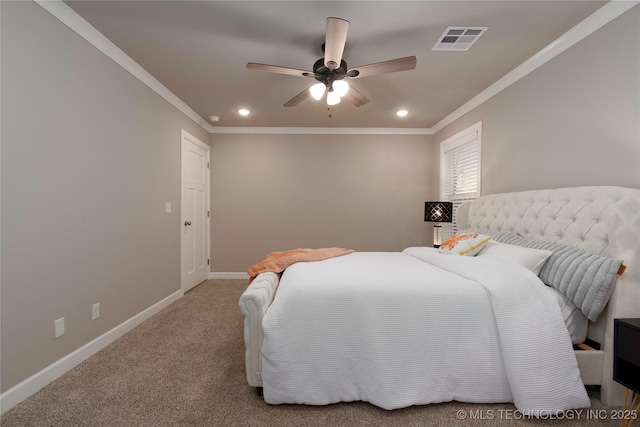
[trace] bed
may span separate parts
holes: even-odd
[[[593,186],[529,191],[488,195],[462,205],[456,213],[459,232],[490,237],[495,249],[519,247],[553,253],[537,271],[497,256],[449,256],[431,248],[409,248],[397,253],[358,252],[317,262],[293,264],[281,274],[262,272],[242,294],[239,304],[244,315],[245,363],[248,384],[264,392],[265,401],[272,404],[295,403],[318,405],[357,400],[367,401],[386,409],[454,400],[465,402],[514,402],[517,408],[532,415],[590,406],[584,385],[601,385],[601,401],[607,405],[621,405],[624,388],[612,381],[614,318],[640,317],[640,190],[618,187]],[[597,293],[584,290],[585,278],[576,286],[568,277],[599,275],[590,271],[595,265],[615,271],[613,286],[599,288]],[[575,351],[571,342],[585,338],[587,343]],[[568,298],[573,303],[573,310],[557,303]],[[576,306],[588,320],[576,321]]]

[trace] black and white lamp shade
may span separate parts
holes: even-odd
[[[453,219],[453,202],[432,201],[434,202],[425,202],[424,222],[448,223],[451,223]],[[434,225],[434,247],[439,248],[441,244],[441,239],[440,232],[441,224]]]
[[[433,201],[435,202],[425,202],[425,207],[424,222],[452,222],[453,216],[453,203],[451,202]]]

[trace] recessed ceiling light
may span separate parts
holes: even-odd
[[[408,110],[404,109],[403,109],[396,111],[396,115],[399,117],[404,117],[408,115]]]
[[[248,116],[250,114],[250,110],[249,110],[245,108],[240,108],[239,110],[238,108],[238,113],[243,116]]]

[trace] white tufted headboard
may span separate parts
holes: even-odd
[[[601,398],[604,403],[610,405],[622,403],[622,387],[612,381],[613,345],[613,318],[640,318],[640,190],[620,187],[604,186],[582,187],[538,190],[487,195],[461,205],[456,216],[458,230],[476,230],[507,231],[516,233],[528,239],[559,243],[580,248],[597,255],[624,260],[627,270],[618,278],[607,308],[589,328],[589,337],[604,347],[601,382],[602,387]]]

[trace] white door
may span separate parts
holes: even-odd
[[[184,293],[207,279],[209,271],[209,176],[210,153],[209,146],[203,143],[183,130],[181,138],[181,192],[182,196],[181,207],[181,243],[182,275],[181,286]]]

